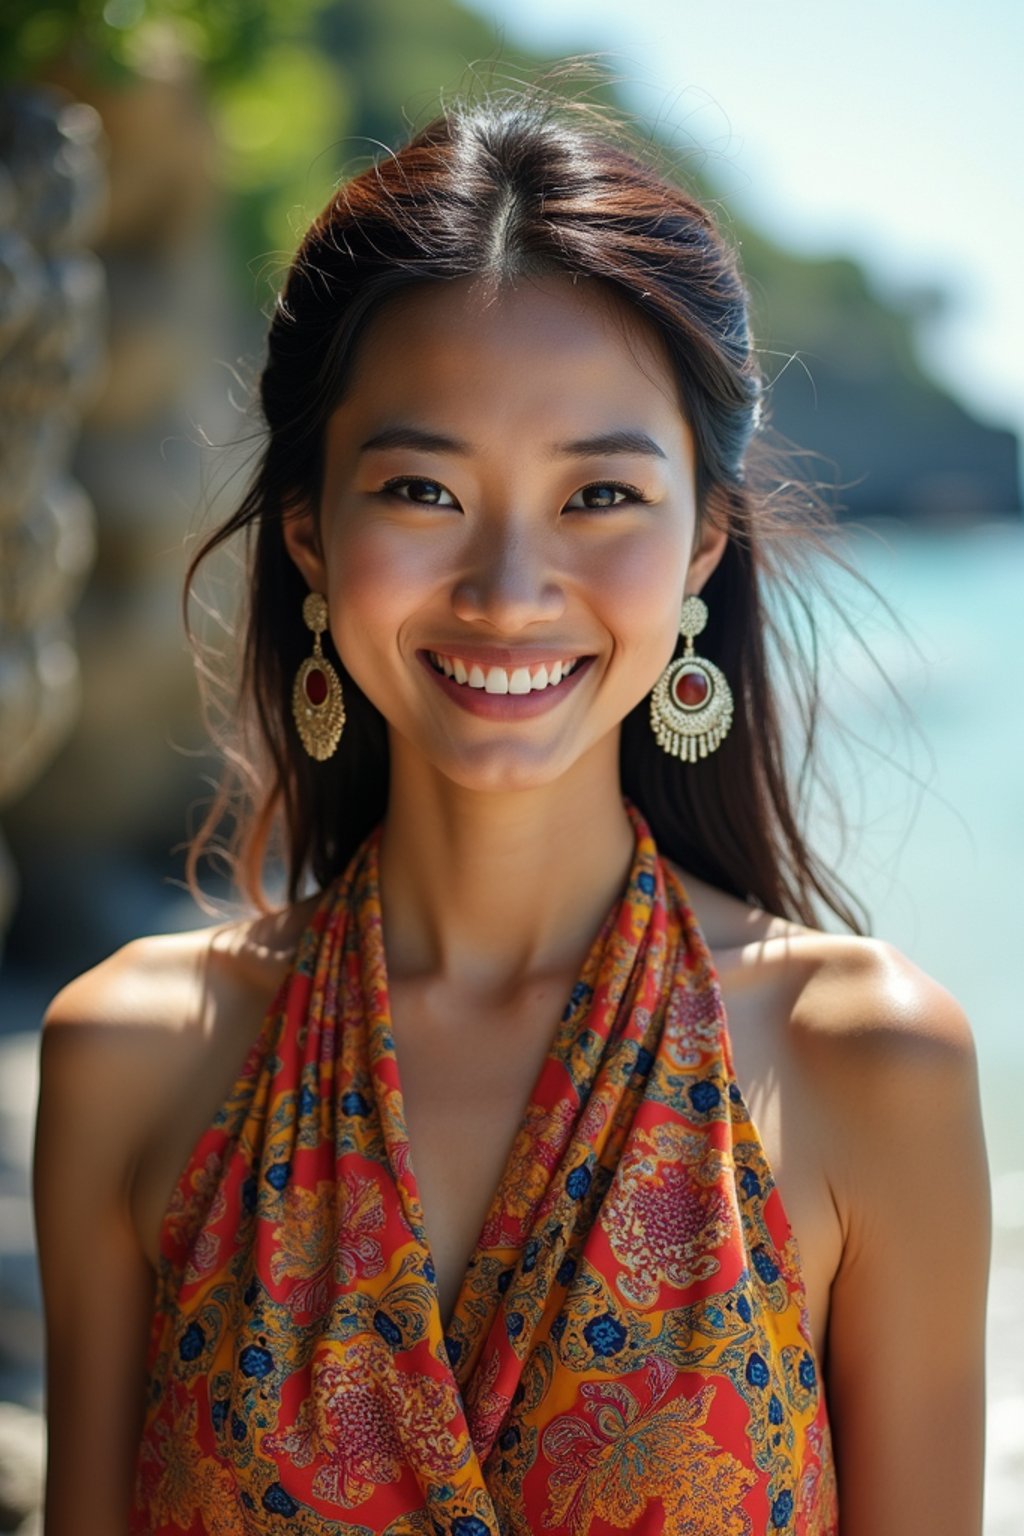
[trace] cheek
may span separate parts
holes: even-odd
[[[362,653],[394,640],[402,624],[437,584],[437,569],[444,569],[437,540],[430,545],[383,525],[339,530],[328,551],[332,629],[342,655]]]
[[[608,554],[594,578],[602,591],[605,622],[623,649],[638,660],[652,658],[656,671],[663,665],[674,643],[685,584],[686,567],[678,538],[625,540]]]

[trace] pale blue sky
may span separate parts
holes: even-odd
[[[469,0],[505,37],[554,57],[576,50],[601,51],[615,72],[631,80],[630,105],[644,118],[668,122],[680,147],[698,141],[707,149],[729,202],[785,242],[808,252],[849,252],[864,260],[882,292],[935,284],[950,293],[950,309],[926,334],[926,360],[984,420],[1024,430],[1024,0],[768,0]]]

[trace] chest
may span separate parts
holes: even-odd
[[[562,1001],[561,991],[545,989],[533,998],[530,1010],[497,1010],[490,1018],[458,1019],[427,1006],[413,993],[392,985],[392,1022],[412,1166],[419,1190],[423,1219],[435,1269],[443,1324],[449,1322],[470,1259],[503,1174],[541,1068],[551,1046]]]

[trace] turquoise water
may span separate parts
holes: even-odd
[[[997,1219],[1024,1228],[1024,1010],[1021,1005],[1024,932],[1020,902],[1024,844],[1024,529],[995,524],[968,531],[920,536],[897,527],[852,535],[845,550],[893,608],[899,622],[846,577],[838,589],[855,635],[825,612],[824,694],[830,707],[859,738],[848,751],[830,746],[827,754],[852,836],[837,865],[870,910],[873,932],[890,941],[950,990],[967,1010],[977,1039],[986,1129],[997,1194]],[[837,855],[830,798],[819,795],[815,819],[820,841]],[[856,634],[869,645],[885,676],[861,653]],[[885,679],[896,688],[914,718],[906,720]]]

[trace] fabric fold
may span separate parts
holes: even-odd
[[[444,1332],[406,1123],[389,1007],[375,832],[320,902],[233,1088],[182,1172],[163,1221],[131,1531],[156,1536],[338,1530],[478,1536],[549,1531],[733,1533],[786,1531],[828,1536],[836,1530],[836,1492],[827,1415],[811,1338],[797,1247],[733,1071],[726,1019],[711,958],[678,876],[660,859],[644,819],[630,806],[637,842],[626,889],[593,942],[539,1072]]]

